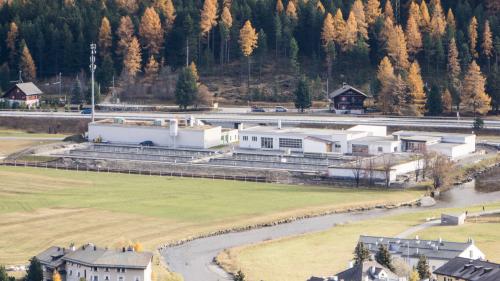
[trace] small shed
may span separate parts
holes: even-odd
[[[35,84],[31,82],[25,83],[18,83],[13,86],[8,90],[5,93],[2,97],[3,99],[8,101],[11,106],[15,103],[19,104],[17,105],[23,104],[29,107],[36,106],[39,104],[40,98],[43,93]]]
[[[338,113],[342,113],[363,114],[365,110],[364,102],[369,96],[363,92],[345,83],[344,83],[342,87],[336,90],[329,94],[330,106],[330,111]]]
[[[441,214],[441,225],[461,225],[465,223],[466,215],[466,213],[452,214],[443,214],[445,213]]]

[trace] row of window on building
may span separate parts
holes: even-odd
[[[279,147],[282,148],[292,148],[301,149],[303,145],[302,140],[302,139],[283,138],[279,138]],[[274,147],[274,140],[273,138],[265,137],[261,137],[261,148],[268,149],[273,149]],[[251,139],[254,143],[258,141],[258,137],[256,136],[252,136]],[[243,141],[248,141],[250,137],[246,136],[242,136]]]

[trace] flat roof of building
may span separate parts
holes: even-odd
[[[435,132],[421,131],[401,130],[393,133],[391,134],[396,135],[414,135],[427,136],[442,137],[447,136],[464,137],[468,137],[476,135],[474,134],[455,133],[441,132]]]
[[[364,137],[352,140],[351,141],[352,144],[363,144],[382,143],[391,143],[396,142],[398,141],[393,139],[395,138],[388,136],[389,137],[371,136],[367,136],[365,137]]]
[[[419,255],[423,255],[428,258],[448,260],[456,257],[471,245],[473,244],[472,241],[468,242],[452,242],[441,240],[431,240],[407,239],[387,237],[365,236],[361,235],[358,241],[364,243],[372,253],[378,251],[379,245],[385,245],[392,254],[396,253],[402,256],[418,257]]]
[[[437,136],[418,135],[417,135],[413,135],[415,136],[401,136],[401,138],[402,140],[418,142],[437,142],[441,141],[442,138]]]
[[[253,127],[245,128],[240,131],[245,132],[265,133],[280,134],[298,134],[307,136],[314,135],[349,135],[353,134],[364,133],[365,132],[357,131],[340,130],[332,129],[312,128],[290,127],[282,127],[281,129],[275,126],[255,126]]]
[[[163,122],[154,124],[156,120],[136,120],[122,119],[120,123],[115,119],[104,119],[91,123],[91,125],[104,125],[119,126],[142,127],[148,127],[163,128],[167,129],[170,128],[170,120],[163,120]],[[200,125],[197,121],[193,126],[189,126],[189,122],[186,120],[178,120],[178,125],[180,129],[194,129],[198,130],[203,129],[209,129],[218,127],[220,126],[214,126],[203,124]]]
[[[462,146],[466,145],[467,144],[459,143],[441,143],[443,142],[434,144],[428,146],[429,148],[440,149],[450,149],[455,147]]]

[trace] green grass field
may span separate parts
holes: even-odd
[[[360,190],[320,187],[294,186],[199,179],[189,179],[55,170],[47,169],[0,167],[0,253],[0,263],[24,263],[32,255],[52,244],[66,245],[72,242],[81,243],[92,241],[100,245],[112,246],[121,241],[141,241],[148,250],[166,242],[220,229],[271,221],[280,218],[351,207],[412,200],[420,196],[422,191],[403,191]]]
[[[372,220],[350,223],[334,227],[327,231],[282,239],[228,250],[219,255],[218,259],[226,269],[235,272],[241,269],[250,281],[267,280],[276,280],[299,281],[307,280],[311,276],[331,276],[347,267],[348,262],[352,259],[354,249],[360,235],[394,236],[413,226],[423,223],[426,218],[438,218],[443,210],[424,211]],[[500,246],[498,242],[498,233],[500,233],[500,219],[496,218],[492,220],[469,221],[464,225],[456,227],[443,227],[439,226],[415,233],[423,239],[437,239],[441,237],[446,240],[465,242],[468,237],[473,237],[477,245],[486,255],[489,259],[500,263]],[[488,205],[488,209],[500,209],[500,203]],[[466,208],[471,212],[480,211],[480,206],[472,208]],[[456,209],[448,211],[459,211]]]

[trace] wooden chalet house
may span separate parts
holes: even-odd
[[[14,105],[16,103],[19,105],[25,105],[28,107],[39,106],[41,96],[43,93],[35,84],[31,82],[26,83],[20,83],[16,84],[4,93],[2,97],[5,101],[9,102],[10,106]]]
[[[344,83],[342,87],[334,91],[329,94],[330,106],[330,111],[340,114],[363,114],[366,108],[364,104],[365,100],[370,97],[370,96],[359,90],[345,83]]]

